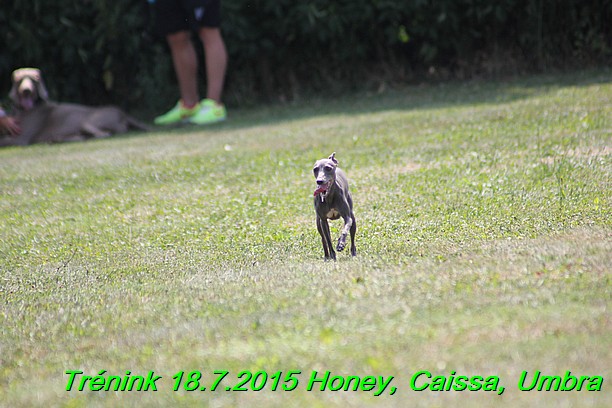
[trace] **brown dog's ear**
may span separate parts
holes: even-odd
[[[333,161],[336,165],[339,163],[337,159],[335,158],[335,154],[337,153],[333,152],[328,158],[328,159]]]

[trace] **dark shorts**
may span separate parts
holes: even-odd
[[[197,30],[202,27],[213,28],[218,28],[220,24],[220,0],[155,0],[154,6],[156,26],[159,34],[163,36],[181,31]]]

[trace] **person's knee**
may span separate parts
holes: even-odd
[[[219,28],[212,28],[204,27],[199,30],[199,36],[204,45],[208,44],[221,43],[223,42],[222,36]]]
[[[188,47],[192,46],[191,40],[190,33],[185,31],[169,34],[166,38],[168,43],[171,48],[181,48]]]

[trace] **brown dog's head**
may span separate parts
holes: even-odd
[[[315,179],[316,179],[317,187],[314,192],[314,196],[321,194],[325,196],[332,184],[335,180],[336,175],[335,175],[338,164],[338,162],[335,156],[335,151],[326,159],[322,159],[317,161],[314,166],[313,171]]]
[[[12,87],[9,94],[10,99],[14,102],[19,109],[27,111],[33,108],[37,103],[49,100],[48,99],[48,93],[46,88],[43,83],[40,70],[35,68],[22,68],[14,71],[12,75]]]

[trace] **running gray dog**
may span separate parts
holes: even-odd
[[[317,229],[321,237],[326,260],[336,260],[336,253],[333,248],[328,220],[343,219],[344,225],[336,247],[338,253],[345,248],[348,233],[350,232],[351,242],[350,250],[352,257],[356,255],[355,239],[356,229],[356,222],[353,210],[353,204],[346,175],[339,167],[334,152],[326,159],[318,160],[315,164],[313,170],[317,186],[314,192],[314,204],[316,216]]]
[[[130,129],[143,130],[148,130],[147,126],[128,115],[115,106],[95,107],[74,104],[50,102],[47,90],[43,82],[40,71],[35,68],[22,68],[14,71],[12,77],[13,83],[9,96],[14,103],[16,108],[15,117],[21,129],[20,134],[16,137],[6,137],[0,140],[0,146],[25,145],[37,143],[52,143],[72,141],[80,141],[92,138],[100,138],[126,132]]]

